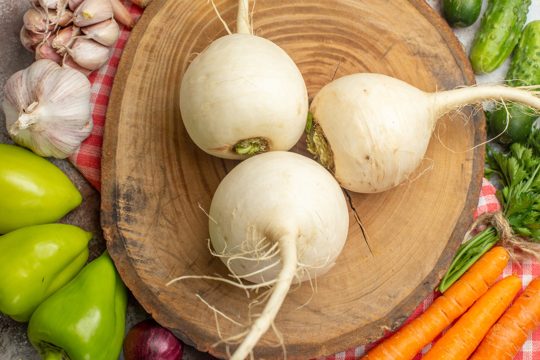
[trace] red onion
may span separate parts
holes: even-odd
[[[124,354],[125,360],[182,360],[184,344],[179,340],[168,330],[160,326],[153,320],[149,319],[139,323],[131,328],[124,340]]]

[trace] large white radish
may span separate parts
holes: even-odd
[[[243,159],[251,155],[273,150],[288,150],[296,144],[302,135],[308,111],[308,97],[305,83],[297,66],[284,50],[269,40],[253,35],[249,19],[248,0],[239,0],[237,27],[237,33],[227,35],[216,40],[194,59],[183,76],[180,92],[180,110],[185,127],[189,135],[196,145],[209,154],[223,158],[234,159]]]
[[[255,156],[239,164],[223,179],[215,193],[211,204],[209,226],[211,242],[215,251],[235,276],[265,286],[272,286],[272,292],[260,316],[253,322],[248,333],[231,358],[238,360],[248,356],[260,338],[270,327],[293,282],[312,279],[325,273],[333,266],[346,241],[349,223],[348,209],[342,190],[331,174],[315,161],[295,153],[276,151]]]
[[[343,188],[362,193],[375,193],[385,191],[407,180],[423,159],[437,120],[445,114],[460,107],[486,100],[509,100],[521,103],[540,110],[540,100],[534,92],[526,90],[497,85],[482,85],[432,93],[424,92],[405,82],[385,75],[368,73],[361,73],[343,77],[334,81],[323,87],[313,100],[310,110],[313,117],[308,136],[308,146],[310,151],[315,154],[318,161],[331,171]]]

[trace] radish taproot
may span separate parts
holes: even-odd
[[[540,109],[540,99],[535,91],[498,85],[481,85],[431,93],[422,91],[403,81],[381,74],[361,73],[346,76],[333,81],[322,88],[311,103],[307,139],[308,149],[322,165],[332,172],[340,184],[346,189],[361,193],[375,193],[385,191],[407,180],[423,159],[437,120],[444,115],[463,106],[480,102],[484,100],[509,100],[521,103],[532,108]]]
[[[249,0],[239,0],[237,23],[237,33],[226,35],[216,40],[193,60],[183,76],[180,91],[180,109],[184,125],[189,135],[196,145],[209,154],[223,158],[234,159],[243,159],[251,155],[274,150],[288,150],[296,144],[302,135],[308,111],[308,97],[305,83],[297,66],[284,50],[269,40],[252,34],[248,8]]]
[[[187,278],[208,278],[224,281],[245,289],[257,289],[270,287],[271,293],[260,315],[244,333],[245,337],[231,358],[238,360],[249,356],[257,342],[272,324],[287,294],[292,283],[310,280],[327,272],[334,264],[346,241],[349,224],[348,207],[342,190],[332,175],[316,162],[306,157],[292,152],[274,151],[252,157],[239,164],[222,180],[213,197],[209,213],[209,231],[214,254],[222,260],[238,283],[226,279],[207,276],[183,276],[168,283]],[[255,284],[244,284],[244,279]]]

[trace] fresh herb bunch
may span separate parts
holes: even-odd
[[[496,176],[501,188],[496,192],[503,210],[503,215],[510,225],[514,233],[530,241],[540,243],[540,129],[534,129],[526,144],[515,143],[511,144],[507,152],[499,151],[489,145],[486,160],[486,177],[491,178]],[[444,292],[471,266],[486,252],[499,241],[499,235],[494,227],[490,226],[460,246],[448,271],[443,278],[439,286],[439,291]]]
[[[486,175],[490,177],[496,175],[502,187],[496,194],[501,203],[504,214],[515,233],[536,242],[540,242],[540,130],[534,130],[525,146],[516,142],[510,146],[508,153],[499,152],[489,146],[488,150]]]

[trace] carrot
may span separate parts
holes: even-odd
[[[423,360],[467,360],[492,326],[503,313],[510,304],[521,288],[521,280],[515,276],[508,276],[495,284],[461,317],[431,349],[423,358]],[[499,359],[492,356],[491,359]]]
[[[421,315],[403,327],[392,336],[371,350],[361,359],[366,360],[412,360],[417,353],[471,306],[477,299],[485,293],[501,274],[509,259],[509,254],[504,248],[497,246],[485,254],[456,282],[442,295],[436,299],[430,307]]]
[[[512,360],[526,340],[529,333],[540,325],[540,278],[535,278],[527,287],[514,303],[503,315],[499,320],[490,330],[470,359],[473,360],[490,359],[505,360]]]

